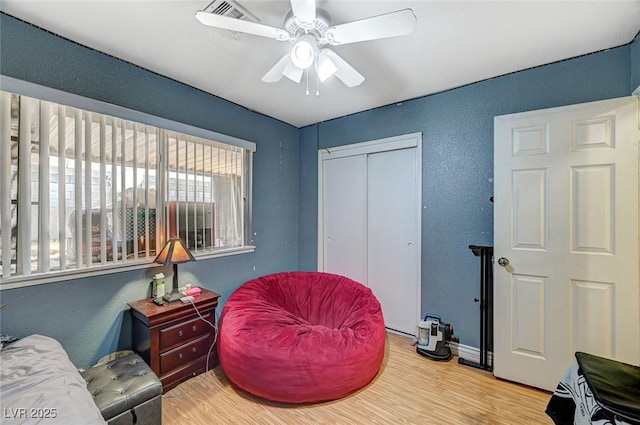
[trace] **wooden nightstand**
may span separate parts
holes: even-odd
[[[133,324],[133,348],[145,361],[158,376],[163,384],[163,393],[189,378],[205,371],[207,352],[215,340],[215,330],[208,324],[201,320],[191,303],[173,302],[158,306],[153,303],[153,297],[129,303]],[[215,325],[215,311],[220,294],[202,288],[202,293],[196,296],[194,302],[203,318]],[[209,370],[218,365],[217,348],[214,347],[209,358]]]

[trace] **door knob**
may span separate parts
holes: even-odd
[[[503,267],[507,267],[505,266],[509,265],[509,260],[506,258],[502,257],[498,259],[498,264]]]

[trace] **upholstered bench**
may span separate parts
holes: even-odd
[[[108,425],[161,425],[161,408],[162,386],[161,382],[146,363],[136,354],[131,354],[97,365],[81,373],[87,383],[87,387]]]

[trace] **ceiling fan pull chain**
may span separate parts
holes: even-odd
[[[319,85],[320,83],[318,74],[316,71],[316,97],[318,97],[320,95],[319,90]]]
[[[305,71],[306,75],[306,94],[308,97],[309,93],[309,82],[308,71],[308,67]]]

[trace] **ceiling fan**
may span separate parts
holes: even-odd
[[[261,79],[265,82],[277,82],[284,76],[297,83],[301,81],[304,72],[313,66],[319,81],[323,82],[334,75],[350,88],[360,85],[366,79],[362,75],[332,50],[323,46],[330,45],[340,45],[405,35],[411,33],[416,22],[416,17],[412,9],[405,9],[339,25],[333,26],[331,18],[327,11],[316,7],[316,0],[291,0],[291,8],[285,16],[283,29],[211,13],[201,10],[196,13],[196,17],[202,24],[218,28],[255,35],[293,43],[292,47]]]

